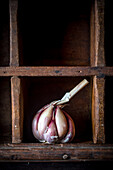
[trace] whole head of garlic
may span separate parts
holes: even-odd
[[[40,141],[41,142],[45,142],[50,144],[53,143],[62,143],[71,142],[73,139],[75,135],[75,126],[74,122],[70,116],[65,112],[62,110],[60,106],[57,106],[52,103],[52,104],[47,105],[40,110],[38,111],[33,120],[32,125],[32,130],[34,137]]]
[[[32,130],[33,134],[37,140],[38,139],[40,142],[55,143],[62,143],[71,142],[73,139],[75,135],[75,125],[71,117],[65,112],[61,109],[61,105],[65,104],[66,103],[78,92],[89,83],[88,82],[85,78],[82,82],[81,82],[69,92],[66,93],[61,100],[58,100],[51,103],[45,106],[37,112],[37,113],[33,120],[32,125]]]

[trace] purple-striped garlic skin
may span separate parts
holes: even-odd
[[[40,141],[41,142],[45,142],[50,144],[55,143],[62,143],[71,142],[73,139],[75,135],[75,125],[71,117],[65,112],[59,107],[61,106],[54,106],[54,104],[50,104],[45,106],[40,110],[38,111],[34,118],[32,122],[32,130],[34,137]]]

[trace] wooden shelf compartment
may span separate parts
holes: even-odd
[[[83,77],[55,77],[38,77],[34,78],[23,78],[24,88],[23,90],[26,95],[24,99],[24,117],[23,138],[23,142],[27,142],[30,143],[35,142],[39,142],[33,137],[32,130],[32,120],[37,111],[42,107],[47,104],[55,100],[57,100],[61,99],[64,94],[68,91],[69,91],[74,87],[82,80],[83,80]],[[79,142],[88,141],[92,140],[92,136],[91,117],[91,84],[86,87],[73,98],[69,104],[69,106],[67,105],[63,110],[70,114],[73,119],[75,123],[76,129],[76,136],[74,140],[73,141],[74,143]],[[89,77],[87,78],[89,82],[91,81]]]
[[[52,66],[50,65],[57,66],[86,66],[90,65],[90,19],[91,1],[89,0],[86,3],[82,0],[76,2],[76,6],[73,1],[63,3],[61,1],[53,3],[54,2],[45,2],[43,5],[43,2],[39,2],[38,5],[29,1],[27,2],[27,6],[24,1],[20,0],[18,3],[18,21],[19,37],[18,35],[19,41],[19,47],[20,65],[29,66]]]
[[[11,141],[14,143],[18,143],[22,142],[27,143],[34,143],[39,142],[33,137],[32,130],[32,121],[34,116],[39,109],[45,105],[55,100],[59,100],[66,92],[71,90],[73,88],[82,80],[83,80],[83,77],[37,77],[21,78],[13,77],[12,80],[17,80],[21,81],[23,94],[23,100],[24,106],[22,114],[21,111],[17,108],[21,108],[21,105],[19,105],[20,98],[19,93],[15,95],[13,93],[12,96],[13,101],[17,101],[12,110],[13,117],[12,118],[14,117],[13,121],[12,130],[12,134],[14,134],[15,141]],[[63,109],[66,111],[71,115],[75,123],[76,129],[76,136],[74,140],[72,141],[75,143],[77,142],[90,141],[92,140],[92,136],[91,117],[91,83],[86,87],[73,98],[69,104],[69,106],[67,106]],[[16,93],[18,88],[19,88],[17,82],[15,82],[11,81],[17,86],[11,86],[13,91]],[[91,81],[90,77],[86,77],[90,83]],[[23,123],[23,127],[20,123],[21,118]],[[23,134],[20,134],[20,130],[21,132]],[[17,126],[18,128],[18,133],[17,130]],[[22,128],[24,129],[22,131],[21,128]],[[18,122],[16,122],[17,120],[18,118]],[[22,137],[23,135],[23,139],[22,141]],[[16,139],[17,136],[17,141]],[[20,137],[20,142],[19,140]]]
[[[32,134],[31,127],[33,116],[39,109],[48,103],[54,100],[58,99],[62,97],[66,91],[68,91],[74,87],[73,83],[77,84],[85,77],[35,77],[23,78],[13,77],[12,80],[15,79],[14,84],[16,85],[12,86],[11,84],[12,90],[12,91],[17,92],[16,95],[12,95],[12,103],[17,100],[16,104],[12,109],[12,114],[14,114],[14,119],[16,120],[12,122],[13,123],[12,127],[12,135],[14,132],[14,139],[16,135],[19,140],[12,141],[14,142],[12,143],[28,142],[35,142],[35,141]],[[78,123],[78,132],[77,136],[78,136],[75,141],[75,144],[78,140],[79,142],[91,140],[93,137],[93,142],[96,143],[105,143],[105,126],[104,122],[105,110],[104,92],[105,88],[105,81],[103,77],[99,77],[95,76],[93,80],[89,77],[88,79],[90,83],[89,84],[86,88],[86,92],[82,90],[79,94],[76,95],[75,100],[75,102],[73,98],[72,105],[69,109],[67,106],[67,111],[72,114],[74,121]],[[20,96],[24,97],[22,98],[24,109],[20,110],[18,109],[22,108],[20,102]],[[20,93],[21,88],[20,83],[22,80],[23,87],[22,91],[23,91],[22,95]],[[58,95],[60,94],[59,89],[60,89],[62,94],[61,97]],[[20,133],[17,133],[15,127],[18,127],[18,132]],[[15,126],[15,121],[17,122],[17,125]],[[23,123],[20,122],[21,120],[25,122]],[[83,100],[84,96],[85,97],[87,98]],[[91,117],[92,119],[92,126],[91,123]],[[18,85],[16,81],[18,81],[19,85]],[[93,130],[93,133],[90,132]],[[22,134],[23,136],[23,140],[22,139]],[[17,114],[16,118],[15,114]],[[51,91],[51,96],[50,94]],[[86,93],[85,95],[83,94]],[[81,109],[84,108],[83,110]],[[84,132],[81,131],[83,130]],[[23,126],[24,123],[24,127]]]

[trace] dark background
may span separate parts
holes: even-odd
[[[101,170],[102,168],[107,169],[113,169],[113,163],[111,162],[83,162],[67,163],[68,162],[64,163],[56,163],[52,162],[54,163],[46,162],[47,163],[42,162],[40,163],[1,163],[0,166],[0,170],[16,170],[14,169],[19,170]]]

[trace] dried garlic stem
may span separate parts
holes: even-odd
[[[56,103],[56,105],[61,105],[66,103],[69,102],[72,97],[84,87],[89,83],[85,78],[82,82],[81,82],[74,88],[69,92],[66,93],[61,100]]]
[[[74,88],[69,92],[70,94],[70,98],[68,99],[70,99],[78,92],[83,88],[89,83],[86,79],[85,79],[81,82]]]

